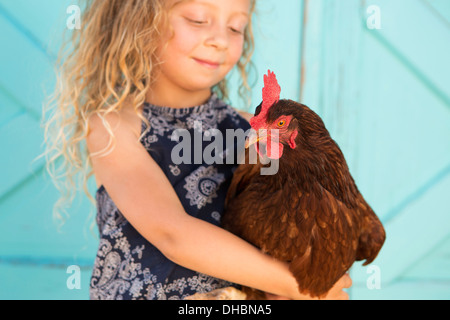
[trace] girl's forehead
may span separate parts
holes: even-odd
[[[168,5],[169,3],[169,8],[172,8],[179,5],[192,3],[193,4],[201,4],[214,7],[218,7],[220,6],[227,5],[231,7],[241,6],[241,5],[246,8],[248,8],[247,12],[250,11],[251,3],[256,0],[169,0]]]

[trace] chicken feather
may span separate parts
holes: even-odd
[[[275,102],[271,106],[264,105],[264,113],[261,113],[261,107],[257,107],[253,123],[268,129],[273,129],[280,119],[291,120],[286,135],[295,138],[295,144],[287,140],[278,142],[284,144],[283,153],[279,159],[279,171],[273,175],[260,175],[261,170],[265,165],[258,159],[257,164],[250,164],[250,149],[245,149],[245,162],[238,167],[231,182],[225,202],[225,210],[222,220],[223,227],[251,243],[273,257],[289,264],[289,269],[297,280],[300,292],[309,294],[314,297],[320,297],[326,294],[332,287],[349,269],[355,261],[366,260],[364,266],[375,259],[385,240],[385,231],[379,219],[360,193],[351,175],[343,154],[336,142],[332,139],[319,116],[306,106],[291,100],[278,100],[271,94],[270,99]],[[249,299],[265,299],[264,293],[251,288],[242,288]],[[265,77],[265,81],[274,81],[274,74],[269,73],[270,77]],[[269,86],[277,88],[273,83]]]

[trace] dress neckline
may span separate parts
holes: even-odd
[[[176,117],[181,116],[192,114],[199,114],[203,112],[213,108],[218,100],[217,94],[213,93],[207,101],[203,104],[191,107],[179,108],[171,108],[171,107],[155,105],[148,102],[144,102],[144,109],[149,110],[158,114],[169,114]]]

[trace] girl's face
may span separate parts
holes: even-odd
[[[169,27],[164,37],[163,44],[158,53],[162,63],[159,76],[156,81],[190,92],[209,91],[215,85],[222,81],[239,60],[243,52],[244,32],[249,21],[250,0],[193,0],[181,1],[173,0],[174,4],[169,14]]]

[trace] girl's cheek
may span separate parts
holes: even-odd
[[[188,51],[197,45],[199,40],[201,37],[200,30],[196,29],[179,22],[172,25],[173,35],[171,41],[182,51]]]
[[[235,65],[238,62],[242,55],[243,53],[244,41],[243,39],[241,40],[236,40],[235,44],[234,42],[230,49],[230,57],[234,62]]]

